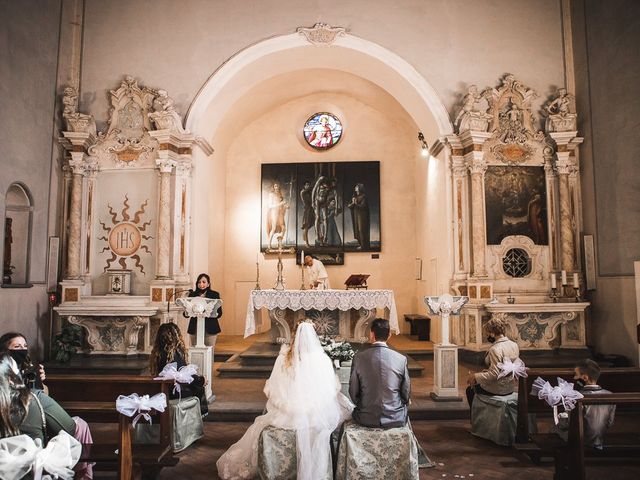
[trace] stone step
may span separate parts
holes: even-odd
[[[269,364],[261,364],[247,363],[245,358],[241,354],[232,357],[217,368],[218,376],[222,378],[269,378],[275,359]],[[410,377],[418,377],[422,376],[424,367],[408,355],[408,367]]]

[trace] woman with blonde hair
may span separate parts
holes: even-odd
[[[340,391],[340,383],[334,371],[332,363],[323,350],[312,323],[304,321],[299,324],[290,346],[283,344],[270,376],[265,385],[264,391],[267,397],[266,413],[256,419],[240,440],[229,448],[220,458],[217,463],[218,474],[223,480],[256,478],[258,467],[258,443],[262,430],[267,426],[296,431],[297,479],[304,480],[323,478],[323,472],[331,472],[330,435],[344,420],[350,418],[353,405]]]
[[[500,318],[493,317],[487,322],[485,327],[488,335],[488,341],[493,344],[489,349],[485,357],[484,362],[487,368],[481,372],[475,373],[469,372],[466,393],[469,405],[471,408],[475,394],[481,394],[489,396],[506,396],[511,394],[517,389],[511,375],[501,376],[501,368],[497,365],[507,360],[514,362],[519,358],[519,349],[517,344],[506,336],[506,332],[509,326],[507,322]]]

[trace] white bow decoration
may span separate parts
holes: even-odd
[[[523,361],[519,358],[512,362],[510,359],[506,359],[502,362],[498,363],[497,366],[501,371],[498,375],[498,378],[501,378],[511,374],[513,379],[517,377],[527,377],[526,367]]]
[[[180,383],[189,384],[193,382],[193,375],[197,375],[197,366],[193,364],[186,365],[177,370],[177,362],[172,362],[167,364],[154,380],[174,380],[174,387],[173,391],[178,393],[181,399],[181,388]]]
[[[570,411],[575,407],[576,401],[584,396],[573,388],[573,383],[567,382],[559,377],[557,378],[558,386],[552,387],[550,383],[539,377],[533,383],[531,394],[536,396],[540,399],[545,400],[554,410],[554,422],[558,424],[557,408],[561,403],[565,411]]]
[[[22,478],[32,470],[34,480],[45,480],[56,479],[71,480],[74,476],[73,468],[80,458],[82,447],[79,442],[64,431],[60,431],[58,435],[50,440],[46,448],[42,448],[40,440],[34,440],[26,435],[21,435],[0,439],[0,480],[12,480]],[[44,471],[51,475],[42,476]]]
[[[135,427],[140,418],[143,418],[151,424],[152,420],[148,412],[155,410],[163,413],[167,405],[166,397],[164,393],[159,393],[151,397],[144,395],[141,398],[138,394],[134,393],[128,396],[120,395],[116,400],[116,410],[121,413],[129,417],[136,415],[133,419],[132,426]]]

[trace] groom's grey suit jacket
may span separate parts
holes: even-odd
[[[407,423],[408,411],[408,406],[410,395],[410,380],[407,365],[407,358],[384,344],[373,344],[368,348],[356,354],[353,360],[350,381],[349,392],[352,400],[356,405],[352,415],[354,421],[364,426],[389,428],[403,426]]]

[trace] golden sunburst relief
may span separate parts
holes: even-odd
[[[99,252],[111,251],[111,257],[107,260],[103,272],[106,272],[116,260],[123,269],[127,269],[126,260],[131,258],[135,263],[135,267],[139,268],[142,274],[146,275],[138,252],[141,250],[152,256],[152,254],[146,245],[142,244],[143,240],[148,240],[154,238],[143,233],[152,222],[150,220],[140,224],[142,216],[148,203],[148,199],[141,204],[140,209],[136,211],[132,220],[129,214],[130,205],[128,197],[126,194],[123,203],[124,206],[121,212],[121,220],[118,220],[118,215],[108,203],[108,207],[112,225],[108,227],[104,222],[100,221],[102,228],[107,235],[98,237],[99,240],[107,241],[107,245]]]

